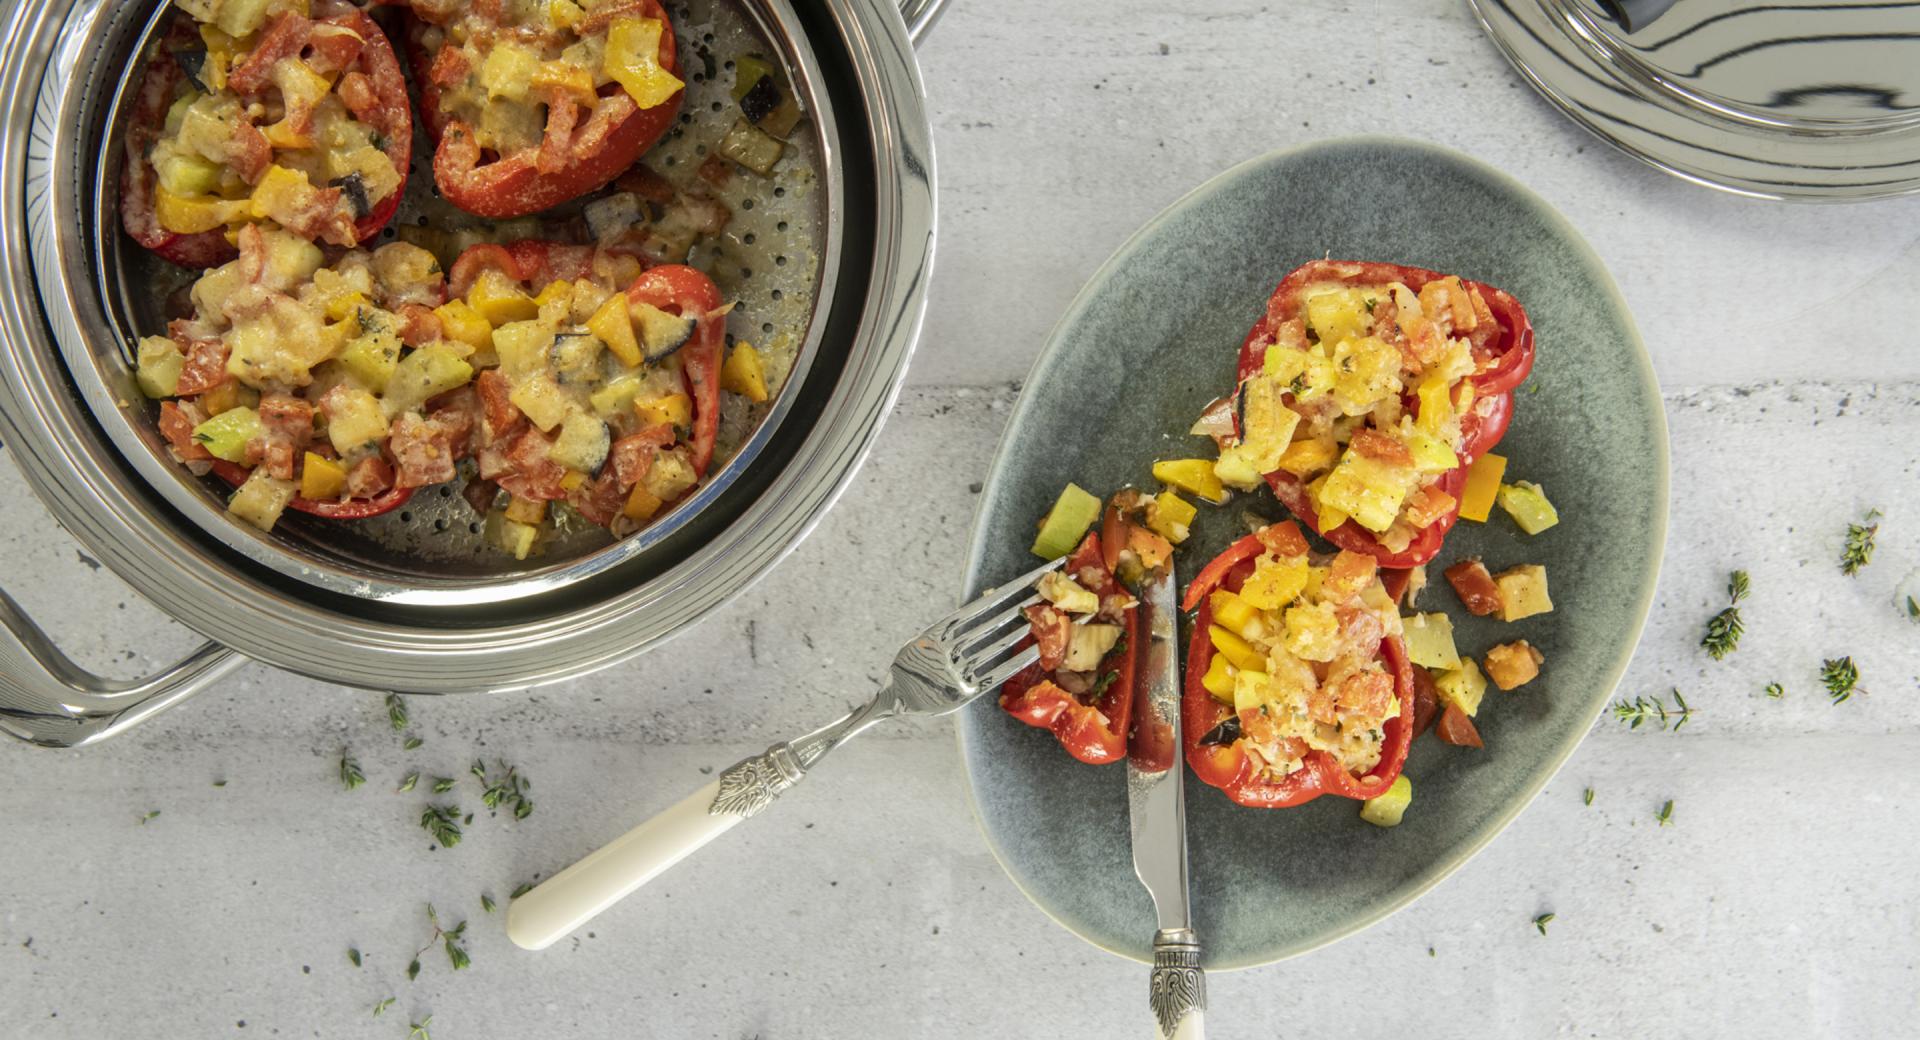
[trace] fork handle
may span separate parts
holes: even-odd
[[[526,950],[544,949],[743,821],[767,808],[833,748],[891,714],[893,702],[885,690],[870,703],[795,741],[777,743],[761,754],[741,760],[694,793],[542,883],[511,903],[507,923],[508,938]]]

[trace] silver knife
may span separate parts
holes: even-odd
[[[1130,739],[1127,770],[1133,853],[1137,874],[1154,901],[1157,917],[1150,999],[1159,1040],[1202,1040],[1206,979],[1200,965],[1200,945],[1192,925],[1189,900],[1180,721],[1177,585],[1172,561],[1142,581],[1139,612],[1146,641],[1140,651],[1135,679],[1134,724]]]

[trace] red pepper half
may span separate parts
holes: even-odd
[[[685,265],[669,264],[641,271],[625,291],[631,304],[645,303],[673,314],[698,317],[699,325],[693,337],[677,354],[682,360],[683,381],[694,408],[690,463],[697,476],[705,477],[715,453],[720,419],[721,370],[725,351],[725,321],[721,291],[706,274]],[[629,254],[586,246],[526,239],[504,245],[486,244],[470,247],[457,258],[448,277],[451,297],[464,298],[484,270],[497,269],[536,293],[552,282],[592,278],[603,283],[627,263],[637,267],[639,260]]]
[[[1183,605],[1188,610],[1198,608],[1188,649],[1182,715],[1182,731],[1188,764],[1200,779],[1218,788],[1239,805],[1262,808],[1283,808],[1302,804],[1326,794],[1362,800],[1382,795],[1401,772],[1413,737],[1418,690],[1400,638],[1390,636],[1382,640],[1381,653],[1393,678],[1401,713],[1384,723],[1381,761],[1367,774],[1355,778],[1327,752],[1307,751],[1300,769],[1278,780],[1265,776],[1253,758],[1235,742],[1214,745],[1201,742],[1219,726],[1235,716],[1232,708],[1218,702],[1202,683],[1216,651],[1208,634],[1213,618],[1208,596],[1217,589],[1238,591],[1267,547],[1258,534],[1243,537],[1205,567],[1189,587]],[[1304,548],[1305,540],[1295,528],[1291,534]]]
[[[1382,568],[1409,568],[1426,563],[1438,554],[1447,533],[1458,519],[1458,501],[1471,463],[1498,443],[1512,422],[1512,391],[1528,377],[1535,360],[1534,334],[1524,308],[1512,295],[1488,285],[1462,279],[1462,285],[1478,289],[1493,315],[1498,332],[1474,344],[1477,373],[1471,377],[1475,404],[1463,419],[1458,468],[1443,475],[1434,485],[1454,498],[1456,507],[1420,531],[1403,551],[1395,552],[1380,543],[1374,533],[1351,519],[1323,535],[1337,547],[1374,556]],[[1263,315],[1244,339],[1239,358],[1238,379],[1243,381],[1263,368],[1267,347],[1275,341],[1279,325],[1301,314],[1307,288],[1337,281],[1348,286],[1384,286],[1397,281],[1417,293],[1427,283],[1450,277],[1435,271],[1388,263],[1345,261],[1312,261],[1291,271],[1273,291]],[[1283,470],[1265,474],[1276,498],[1311,529],[1319,531],[1319,519],[1302,480]],[[1408,414],[1418,416],[1419,399],[1411,387],[1402,396]]]
[[[1127,755],[1128,733],[1133,711],[1135,658],[1139,645],[1136,610],[1123,613],[1121,645],[1102,661],[1095,680],[1099,695],[1089,704],[1056,685],[1038,662],[1016,675],[1003,686],[999,703],[1010,715],[1028,725],[1050,730],[1070,756],[1092,765],[1118,761]],[[1101,598],[1126,592],[1104,563],[1100,534],[1091,531],[1067,561],[1066,572]]]
[[[413,128],[404,75],[386,35],[366,13],[352,9],[317,20],[285,13],[268,29],[235,75],[248,66],[300,55],[316,23],[346,28],[363,40],[356,57],[340,77],[342,96],[355,118],[375,128],[385,140],[382,148],[401,178],[395,189],[355,222],[355,235],[362,246],[373,242],[392,217],[404,196],[411,158]],[[190,19],[176,17],[148,65],[134,101],[121,178],[120,203],[123,226],[130,237],[170,262],[189,268],[208,268],[228,262],[239,254],[223,228],[188,235],[169,231],[160,224],[155,207],[158,176],[148,157],[163,132],[178,86],[186,76],[177,56],[206,50]],[[258,147],[270,150],[263,163],[271,161],[270,148],[261,136]],[[343,88],[350,76],[355,86]]]
[[[370,499],[360,498],[318,501],[296,496],[287,507],[300,512],[332,520],[359,520],[381,515],[407,504],[416,489],[393,487]],[[245,482],[251,474],[251,469],[224,460],[216,459],[211,462],[211,471],[225,482],[237,487]]]
[[[435,145],[434,171],[436,186],[449,202],[479,216],[510,219],[547,209],[603,187],[627,170],[675,124],[684,98],[684,89],[654,108],[637,108],[610,125],[593,112],[582,115],[576,101],[559,94],[539,99],[547,110],[543,141],[502,156],[482,151],[470,125],[441,111],[441,92],[464,83],[476,72],[463,60],[440,60],[443,49],[427,46],[431,25],[410,14],[405,40],[420,93],[421,114]],[[633,0],[616,13],[658,20],[663,25],[657,60],[667,72],[679,75],[675,33],[664,6],[657,0]],[[598,89],[601,98],[615,97],[625,90],[619,83],[610,83]],[[608,16],[597,25],[602,36],[611,20]]]

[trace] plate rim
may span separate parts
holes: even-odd
[[[1268,151],[1233,164],[1174,200],[1126,237],[1087,279],[1049,332],[1000,433],[968,531],[961,594],[970,599],[977,587],[989,503],[1016,428],[1038,399],[1025,392],[1056,358],[1064,331],[1081,318],[1099,289],[1133,254],[1144,239],[1190,207],[1219,192],[1257,167],[1291,161],[1317,151],[1363,146],[1405,150],[1465,167],[1528,202],[1553,222],[1600,277],[1595,283],[1625,319],[1632,371],[1654,402],[1656,500],[1653,504],[1654,550],[1650,574],[1630,607],[1632,637],[1603,672],[1589,722],[1555,744],[1540,777],[1472,833],[1467,843],[1421,870],[1369,910],[1321,934],[1254,958],[1207,963],[1208,971],[1232,971],[1260,967],[1309,953],[1368,929],[1427,894],[1481,852],[1535,801],[1580,746],[1617,688],[1641,643],[1664,565],[1670,518],[1670,434],[1658,379],[1632,311],[1613,276],[1589,242],[1565,216],[1532,189],[1505,172],[1458,151],[1418,139],[1368,134],[1328,138]],[[955,733],[968,811],[986,847],[1009,881],[1050,920],[1081,940],[1126,960],[1147,964],[1151,961],[1093,939],[1048,906],[1022,881],[989,830],[976,797],[967,729],[956,717]],[[1196,782],[1190,774],[1183,774],[1183,783]]]

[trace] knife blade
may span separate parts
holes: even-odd
[[[1206,994],[1198,939],[1191,925],[1180,726],[1177,582],[1171,561],[1142,580],[1139,599],[1144,645],[1138,649],[1134,696],[1134,729],[1130,736],[1127,770],[1132,843],[1136,872],[1154,902],[1157,920],[1150,1002],[1160,1038],[1199,1039]]]

